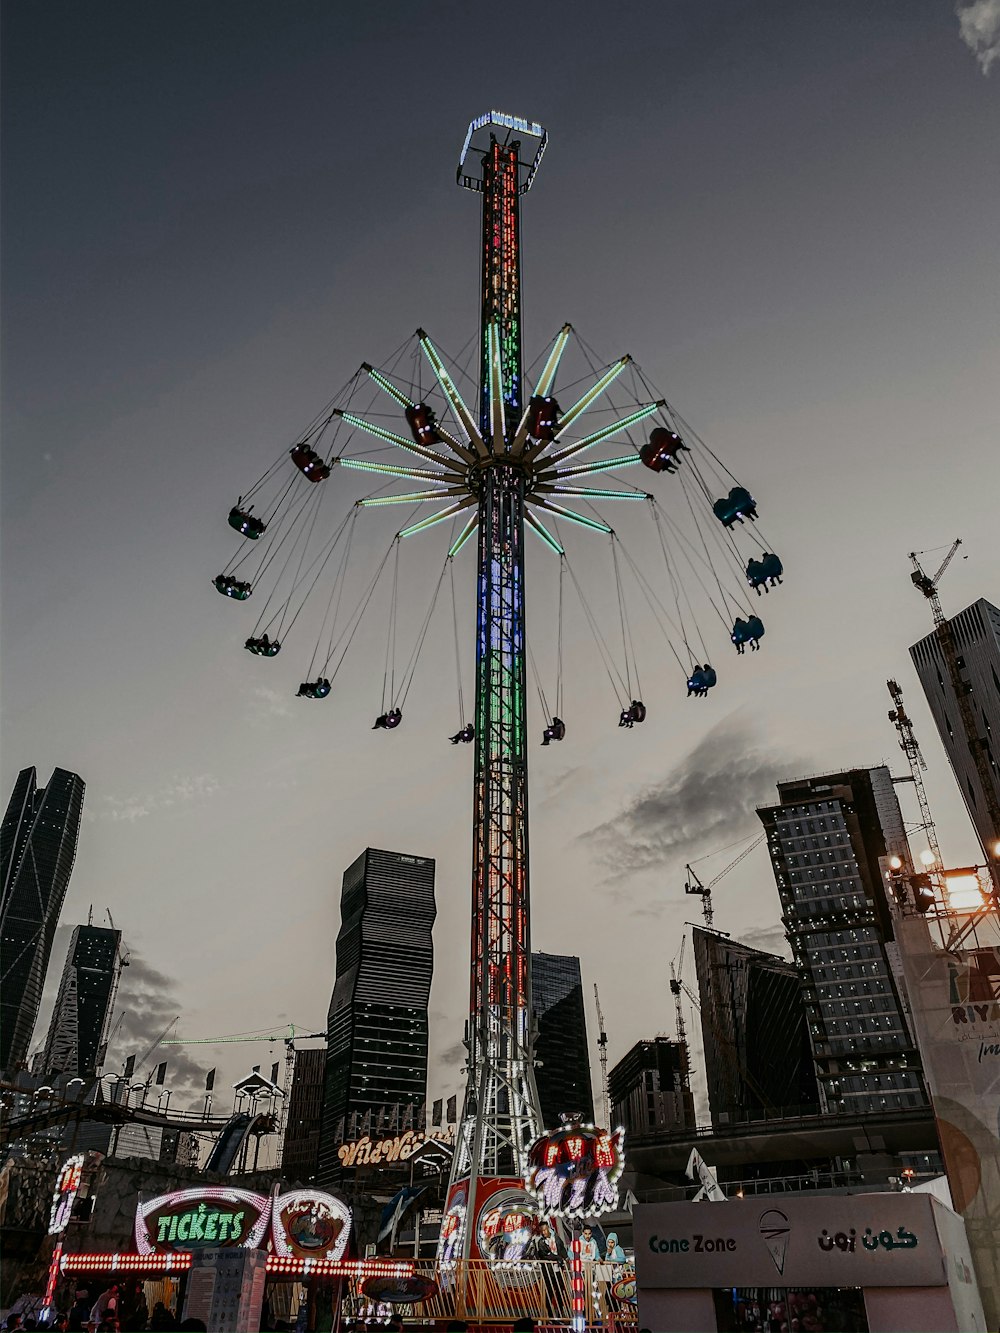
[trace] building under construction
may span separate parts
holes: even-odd
[[[784,959],[738,942],[719,932],[695,927],[692,936],[697,977],[708,1096],[713,1126],[819,1112],[819,1100],[800,981],[796,966]]]

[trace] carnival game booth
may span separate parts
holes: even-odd
[[[781,1333],[981,1333],[986,1326],[963,1221],[958,1214],[930,1194],[906,1192],[762,1198],[638,1205],[634,1212],[639,1327],[658,1333],[740,1333],[763,1329]]]
[[[135,1215],[134,1252],[106,1253],[55,1253],[47,1303],[51,1304],[58,1273],[66,1277],[86,1277],[122,1287],[144,1283],[148,1306],[151,1297],[177,1309],[178,1318],[199,1317],[215,1333],[259,1328],[268,1286],[300,1283],[299,1301],[283,1301],[293,1318],[307,1291],[314,1299],[320,1282],[333,1287],[333,1303],[338,1304],[345,1287],[358,1287],[369,1279],[404,1281],[413,1275],[413,1264],[407,1261],[346,1258],[352,1212],[342,1200],[315,1189],[299,1189],[268,1196],[239,1188],[204,1186],[150,1198],[139,1197]]]

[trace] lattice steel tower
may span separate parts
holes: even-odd
[[[520,296],[519,206],[546,144],[542,128],[492,113],[470,126],[458,173],[458,183],[482,194],[482,277],[480,435],[489,450],[478,462],[478,599],[473,854],[472,970],[467,1044],[468,1078],[451,1183],[479,1179],[521,1176],[524,1152],[541,1128],[532,1054],[529,907],[524,568],[525,490],[529,467],[521,427],[523,414]],[[530,162],[521,161],[521,135],[534,137],[538,149]],[[475,1213],[473,1197],[469,1197],[464,1249],[468,1253]],[[470,152],[481,159],[481,175],[467,174]],[[476,134],[489,129],[489,145],[476,145]]]

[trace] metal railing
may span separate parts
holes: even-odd
[[[395,1309],[408,1320],[435,1321],[466,1320],[509,1327],[519,1320],[531,1316],[538,1330],[569,1327],[572,1311],[571,1271],[568,1262],[538,1260],[494,1263],[473,1260],[417,1270],[437,1283],[437,1293],[419,1304]],[[601,1328],[609,1333],[617,1329],[635,1329],[636,1306],[614,1295],[613,1287],[632,1270],[626,1265],[590,1262],[584,1264],[587,1328]],[[362,1318],[368,1311],[367,1299],[355,1288],[345,1302],[345,1315]]]

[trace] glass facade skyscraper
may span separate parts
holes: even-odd
[[[97,1069],[118,981],[121,932],[112,928],[79,925],[74,928],[51,1019],[43,1059],[43,1072],[46,1076],[56,1073],[92,1078]]]
[[[822,1111],[855,1114],[928,1105],[920,1059],[908,1020],[898,968],[894,966],[893,922],[880,858],[896,855],[911,864],[903,821],[888,768],[879,766],[778,783],[779,805],[757,810],[765,830],[782,909],[784,926],[801,980]]]
[[[56,767],[46,787],[38,788],[34,767],[20,771],[0,829],[0,1048],[0,1069],[12,1072],[27,1062],[54,936],[75,859],[85,788],[80,776]]]
[[[337,940],[336,979],[328,1016],[324,1103],[319,1165],[320,1184],[334,1183],[341,1173],[337,1150],[337,1124],[356,1113],[375,1119],[382,1108],[409,1105],[420,1109],[426,1101],[428,1042],[428,1003],[433,970],[432,929],[436,913],[434,892],[435,864],[433,859],[368,848],[344,873],[341,903],[341,925]]]
[[[535,1046],[536,1068],[535,1075],[545,1129],[557,1129],[563,1112],[581,1112],[587,1122],[593,1122],[594,1106],[581,971],[579,957],[532,952],[532,1007],[536,1027]]]

